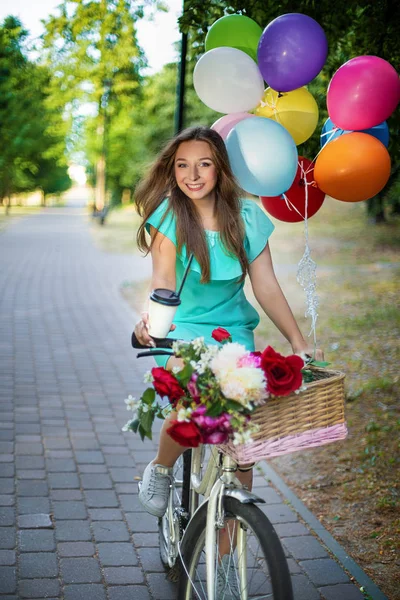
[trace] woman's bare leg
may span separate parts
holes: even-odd
[[[172,439],[167,433],[167,429],[170,425],[170,421],[176,418],[176,413],[173,412],[164,420],[160,434],[160,440],[157,455],[153,461],[153,464],[159,464],[168,467],[173,467],[176,461],[187,448],[183,447]]]
[[[237,527],[239,526],[238,521],[231,520],[227,522],[227,527],[221,530],[219,536],[219,553],[221,557],[231,552],[231,548],[236,546]],[[252,490],[253,473],[252,467],[250,470],[242,472],[237,470],[235,475],[240,482],[250,491]],[[246,468],[246,465],[241,465],[241,468]]]
[[[159,445],[157,455],[153,461],[153,464],[159,464],[168,467],[173,467],[176,461],[187,448],[182,446],[176,442],[166,433],[172,419],[176,419],[176,412],[172,412],[164,421],[161,429]],[[181,359],[174,357],[170,357],[167,362],[166,369],[171,371],[175,365],[183,368],[183,362]]]

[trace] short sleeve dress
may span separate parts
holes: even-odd
[[[189,340],[202,336],[207,344],[216,344],[210,334],[216,327],[223,327],[231,333],[233,341],[243,344],[249,350],[254,350],[254,331],[260,320],[258,313],[248,301],[244,293],[244,282],[240,280],[242,272],[240,263],[236,257],[228,254],[223,245],[218,231],[205,230],[210,256],[211,277],[209,283],[200,283],[201,270],[197,260],[193,259],[190,270],[181,294],[181,303],[176,313],[174,321],[176,329],[168,334],[171,338]],[[245,226],[245,250],[250,263],[260,254],[265,247],[274,228],[273,224],[260,207],[252,200],[242,199],[241,213]],[[176,219],[170,210],[162,223],[161,221],[168,208],[168,199],[165,199],[146,221],[146,228],[149,233],[151,225],[176,244]],[[176,259],[176,284],[178,288],[188,262],[189,257],[184,246]],[[169,356],[154,357],[158,365],[165,366]]]

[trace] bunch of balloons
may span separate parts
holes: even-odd
[[[321,71],[327,58],[328,46],[324,31],[314,19],[301,13],[289,13],[276,18],[263,30],[254,20],[242,15],[228,15],[217,20],[208,31],[205,42],[206,51],[196,65],[193,77],[195,91],[204,104],[224,115],[212,126],[225,140],[233,172],[244,190],[260,197],[267,211],[281,220],[293,222],[312,216],[320,208],[326,194],[343,201],[360,201],[372,197],[384,187],[390,175],[390,159],[387,149],[389,135],[386,120],[396,108],[400,98],[400,81],[394,68],[385,60],[372,56],[361,56],[348,61],[334,74],[327,92],[328,119],[321,133],[321,149],[315,161],[298,156],[296,146],[303,143],[313,135],[318,123],[318,105],[305,86]]]

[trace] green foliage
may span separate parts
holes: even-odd
[[[204,44],[206,33],[213,22],[226,14],[242,14],[251,18],[264,28],[274,19],[280,15],[292,12],[304,13],[315,19],[323,28],[327,36],[329,47],[328,59],[321,73],[307,86],[318,102],[320,115],[316,133],[304,144],[298,148],[299,154],[313,159],[319,151],[319,133],[327,117],[326,94],[329,82],[335,71],[344,63],[354,57],[367,54],[380,56],[389,62],[396,68],[400,63],[400,46],[398,42],[400,34],[400,3],[396,0],[367,1],[363,0],[339,0],[333,4],[330,0],[321,0],[317,2],[310,0],[295,1],[289,0],[273,0],[269,2],[262,0],[185,0],[184,13],[180,20],[181,30],[190,33],[190,58],[192,70],[200,55],[204,52]],[[385,217],[384,206],[389,206],[389,210],[397,214],[400,212],[400,196],[391,190],[396,180],[391,179],[384,191],[367,204],[369,215],[383,221]],[[400,111],[396,111],[388,120],[391,137],[389,147],[389,152],[395,167],[400,163]]]
[[[132,148],[132,135],[135,125],[135,112],[140,102],[142,79],[139,72],[146,64],[143,52],[137,44],[135,22],[143,16],[143,8],[130,0],[64,0],[59,7],[59,13],[50,17],[45,24],[46,30],[44,37],[45,61],[54,71],[53,99],[67,115],[71,123],[70,143],[73,151],[84,151],[90,165],[89,170],[94,173],[96,164],[103,154],[106,158],[107,185],[116,199],[121,190],[130,185],[136,169],[129,176],[130,166],[141,153],[137,146]],[[80,116],[84,107],[92,106],[92,116],[84,119]]]
[[[0,199],[6,198],[15,193],[42,188],[45,192],[54,191],[61,185],[64,189],[68,182],[66,172],[67,166],[64,154],[65,144],[65,134],[59,124],[61,120],[48,103],[48,88],[50,77],[48,69],[28,60],[23,51],[23,44],[27,33],[18,19],[11,16],[6,18],[0,29],[0,137],[2,141],[0,152]]]
[[[178,381],[182,387],[186,387],[188,384],[193,374],[194,370],[193,366],[189,364],[186,364],[175,376]]]
[[[126,155],[125,184],[133,187],[142,175],[146,166],[160,150],[167,140],[174,136],[174,117],[176,96],[177,64],[171,63],[164,66],[160,72],[146,78],[143,85],[143,92],[140,104],[136,107],[130,118],[130,129],[131,135],[128,143]],[[190,72],[187,77],[186,83],[185,106],[185,126],[210,125],[221,115],[205,106],[199,99],[194,90],[192,80],[192,73]],[[111,143],[116,143],[116,139],[111,132]]]

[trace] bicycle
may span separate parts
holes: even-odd
[[[244,487],[235,475],[238,466],[235,460],[213,445],[208,448],[201,446],[183,453],[174,468],[167,511],[159,521],[160,556],[164,566],[175,574],[179,571],[178,600],[221,600],[225,599],[246,600],[259,600],[268,598],[276,600],[294,600],[289,569],[281,543],[270,521],[258,506],[266,501]],[[158,340],[154,349],[142,346],[132,334],[132,347],[147,350],[137,354],[137,358],[161,354],[174,354],[171,350],[173,339]],[[228,552],[223,552],[224,560],[219,556],[221,548],[228,544]],[[207,451],[210,456],[206,461]]]

